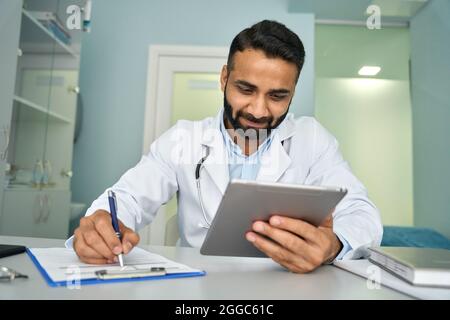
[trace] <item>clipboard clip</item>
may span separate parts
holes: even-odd
[[[149,269],[135,269],[129,270],[131,269],[117,270],[99,270],[95,272],[96,277],[100,280],[121,279],[141,278],[148,277],[158,276],[162,276],[166,275],[166,269],[163,267],[153,267]]]

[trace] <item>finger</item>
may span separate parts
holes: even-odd
[[[87,245],[83,237],[83,232],[79,229],[78,228],[75,232],[74,245],[74,249],[76,253],[79,257],[90,258],[100,259],[104,259],[104,258],[101,254],[97,252],[92,248]]]
[[[119,238],[118,238],[112,225],[112,220],[110,214],[105,216],[100,216],[94,220],[95,228],[99,235],[101,236],[111,252],[116,255],[121,254],[123,249]]]
[[[308,253],[311,249],[307,243],[301,238],[297,235],[292,233],[292,232],[277,228],[270,225],[261,221],[258,221],[253,224],[253,230],[270,238],[279,244],[283,247],[289,250],[294,253],[304,255]]]
[[[295,264],[290,262],[286,262],[282,265],[290,271],[294,273],[307,273],[312,271],[318,267],[315,267],[310,263],[306,260],[301,264]]]
[[[82,234],[80,231],[76,231],[76,235],[74,239],[74,249],[77,255],[80,259],[82,261],[88,263],[90,263],[86,261],[90,261],[94,262],[95,260],[95,264],[104,264],[108,262],[112,262],[107,259],[106,259],[100,254],[93,249],[88,246],[85,242]]]
[[[321,223],[320,226],[323,227],[332,228],[333,226],[333,218],[332,213],[326,217]]]
[[[316,227],[302,220],[286,217],[276,215],[269,218],[269,222],[271,226],[289,231],[303,238],[308,241],[314,241],[317,237],[317,233],[318,231]]]
[[[278,244],[268,239],[266,239],[254,232],[248,232],[246,235],[247,240],[253,243],[254,246],[271,258],[281,264],[287,261],[290,261],[294,259],[293,253],[282,247]]]
[[[88,264],[93,264],[98,265],[107,264],[111,263],[111,262],[105,259],[100,259],[90,258],[80,257],[80,260],[85,263]]]
[[[293,254],[272,241],[266,239],[253,232],[248,232],[246,235],[247,240],[248,240],[254,244],[254,246],[264,253],[273,260],[284,267],[293,272],[300,273],[308,272],[314,269],[314,266],[306,260],[298,256],[293,255]]]
[[[124,254],[127,254],[139,243],[140,239],[139,235],[131,229],[127,227],[121,222],[119,220],[119,225],[121,229],[122,237],[122,244],[124,252]]]
[[[83,238],[86,245],[94,250],[98,253],[104,258],[108,260],[115,260],[113,259],[117,257],[116,256],[108,246],[100,235],[95,228],[89,228],[91,229],[84,230],[83,233]]]

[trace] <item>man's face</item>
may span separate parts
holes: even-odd
[[[223,67],[221,75],[221,87],[224,92],[224,104],[227,129],[241,129],[245,131],[249,129],[270,131],[278,126],[282,121],[286,115],[292,98],[294,94],[297,75],[297,68],[295,64],[286,61],[280,58],[268,58],[262,50],[247,49],[242,52],[236,52],[233,61],[234,61],[232,70],[228,73],[227,66]]]

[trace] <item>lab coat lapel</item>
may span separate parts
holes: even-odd
[[[209,150],[209,154],[204,163],[204,167],[212,181],[214,182],[222,194],[224,194],[228,184],[229,178],[228,157],[226,147],[224,143],[222,134],[220,130],[220,121],[222,121],[222,116],[223,112],[221,111],[211,125],[204,134],[202,143]]]
[[[260,168],[256,180],[259,181],[276,182],[282,175],[287,169],[291,163],[291,160],[289,156],[282,145],[278,134],[275,134],[273,137],[270,148],[262,155],[261,160]]]
[[[272,141],[269,149],[262,155],[260,168],[256,180],[261,181],[274,182],[278,181],[283,174],[289,167],[292,161],[285,148],[282,144],[282,141],[285,141],[295,134],[295,126],[293,122],[293,117],[289,115],[283,122],[274,132]]]
[[[275,130],[271,144],[269,149],[265,152],[261,158],[261,165],[256,180],[263,181],[276,182],[289,167],[291,163],[291,159],[281,142],[291,138],[295,132],[295,127],[293,115],[289,114],[279,127]],[[213,123],[209,126],[207,134],[203,135],[202,144],[206,146],[209,151],[209,155],[204,163],[204,167],[210,177],[217,186],[223,196],[229,182],[229,178],[228,157],[227,152],[220,129],[220,121],[223,121],[223,110],[221,110]]]

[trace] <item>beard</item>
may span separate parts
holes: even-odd
[[[281,116],[274,122],[274,117],[271,116],[269,117],[256,118],[252,115],[248,113],[244,113],[241,109],[237,111],[236,117],[233,117],[233,108],[229,103],[226,97],[226,90],[227,86],[225,84],[224,93],[224,114],[226,118],[236,132],[243,137],[250,139],[257,139],[260,141],[262,141],[269,136],[273,129],[276,129],[283,121],[288,114],[290,105],[292,100],[290,101],[286,112]],[[267,125],[263,128],[256,128],[243,125],[238,119],[243,118],[254,123],[263,124]]]

